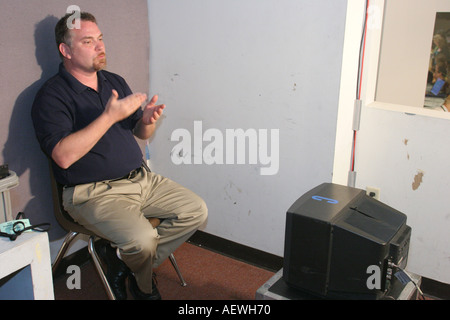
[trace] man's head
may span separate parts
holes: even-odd
[[[59,53],[65,64],[69,64],[73,67],[80,68],[86,71],[92,70],[97,71],[103,69],[106,65],[106,61],[105,48],[103,42],[103,35],[100,31],[97,24],[96,19],[92,14],[85,12],[80,12],[79,17],[79,24],[74,24],[69,20],[75,18],[73,13],[67,14],[59,20],[55,28],[55,38]]]

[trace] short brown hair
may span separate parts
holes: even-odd
[[[69,29],[67,24],[67,20],[76,12],[74,10],[72,13],[68,13],[63,17],[59,20],[55,27],[55,38],[57,47],[59,53],[59,46],[61,43],[65,43],[69,45],[70,45],[70,38]],[[83,21],[89,21],[93,22],[97,24],[96,18],[91,14],[87,12],[80,12],[80,20]],[[62,57],[61,53],[60,54]]]

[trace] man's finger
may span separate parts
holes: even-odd
[[[110,98],[110,99],[115,100],[117,100],[119,96],[117,91],[114,89],[112,89],[112,94]]]
[[[150,101],[148,102],[147,107],[151,107],[155,106],[158,99],[158,95],[154,95]]]

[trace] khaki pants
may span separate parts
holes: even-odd
[[[105,181],[79,185],[72,187],[65,188],[63,195],[63,204],[66,211],[79,223],[99,236],[110,241],[119,248],[122,259],[134,274],[139,287],[143,292],[150,293],[152,289],[152,268],[157,267],[179,246],[191,236],[206,219],[207,215],[207,208],[203,200],[193,192],[166,178],[142,168],[135,178],[129,179],[124,179],[113,181]],[[155,230],[147,219],[151,217],[165,219]]]

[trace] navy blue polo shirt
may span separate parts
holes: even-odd
[[[61,139],[87,126],[102,114],[114,88],[118,93],[120,99],[132,94],[131,90],[123,78],[115,74],[103,70],[98,72],[98,92],[84,85],[69,73],[61,63],[59,72],[45,83],[36,95],[32,108],[32,118],[37,138],[44,153],[51,158],[52,150]],[[140,107],[132,116],[113,125],[90,151],[67,169],[62,169],[52,160],[53,171],[56,181],[64,185],[73,185],[115,179],[123,176],[140,166],[142,162],[142,152],[132,132],[137,122],[143,116]]]

